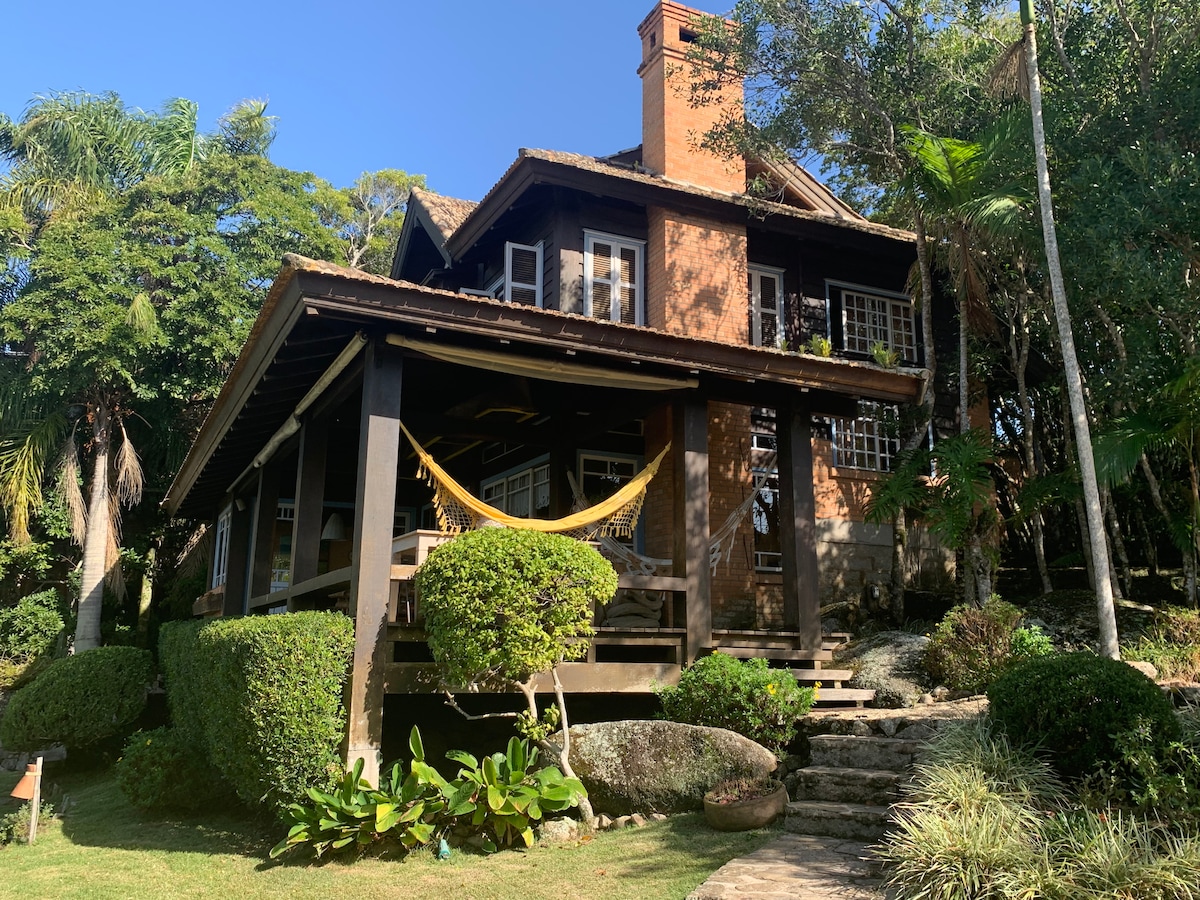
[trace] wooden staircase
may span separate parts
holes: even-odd
[[[799,650],[794,648],[795,638],[787,633],[756,631],[714,631],[714,650],[740,659],[763,658],[770,660],[773,667],[788,668],[802,686],[812,686],[819,682],[817,705],[823,707],[853,706],[861,707],[875,698],[875,690],[847,688],[842,685],[853,677],[852,670],[824,668],[824,664],[833,660],[833,652],[851,639],[850,633],[838,632],[823,635],[822,646],[817,650]]]

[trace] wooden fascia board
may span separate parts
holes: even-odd
[[[259,327],[254,329],[230,375],[201,428],[196,440],[161,503],[169,516],[175,514],[237,418],[303,312],[297,274],[293,273],[283,293],[271,307],[264,307]]]
[[[447,241],[443,252],[453,259],[458,259],[483,238],[494,223],[535,181],[529,165],[533,160],[527,158],[522,160],[472,212]]]
[[[711,343],[699,344],[692,339],[644,329],[613,327],[576,316],[554,315],[513,305],[480,303],[446,294],[417,292],[366,283],[349,285],[337,277],[304,272],[301,277],[306,306],[357,320],[365,318],[378,326],[390,323],[409,325],[428,338],[430,329],[525,344],[553,350],[578,352],[677,370],[695,370],[750,383],[760,382],[899,403],[915,402],[920,393],[920,376],[839,361]]]

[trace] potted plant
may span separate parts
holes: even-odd
[[[770,777],[729,779],[719,783],[706,793],[703,800],[706,819],[711,827],[723,831],[740,831],[767,826],[785,810],[789,798],[784,783]]]

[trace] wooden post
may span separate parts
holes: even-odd
[[[33,796],[31,800],[31,808],[28,839],[28,844],[32,845],[35,841],[37,832],[41,800],[41,786],[44,756],[37,756],[35,764],[36,768],[34,781]]]
[[[382,735],[382,722],[387,644],[386,637],[392,554],[392,542],[400,437],[399,422],[403,357],[399,351],[373,341],[366,350],[364,367],[350,597],[351,613],[355,618],[355,643],[350,688],[350,706],[346,766],[350,769],[359,758],[364,760],[363,777],[374,786],[378,784]]]
[[[781,405],[777,410],[778,460],[783,593],[785,629],[798,631],[797,649],[821,649],[821,638],[811,435],[811,413],[806,406],[794,403]]]
[[[226,560],[226,578],[222,615],[227,616],[243,615],[247,609],[247,573],[250,548],[252,505],[241,497],[235,497],[231,511]]]
[[[293,525],[290,568],[292,585],[297,584],[317,576],[323,510],[327,452],[327,423],[315,422],[310,419],[305,421],[300,432],[295,494],[295,513]]]
[[[673,417],[674,505],[674,530],[673,575],[686,578],[686,662],[693,662],[702,650],[712,645],[711,579],[709,561],[709,465],[707,441],[707,402],[701,397],[689,397],[675,405]]]
[[[274,531],[278,517],[279,481],[279,471],[277,461],[273,459],[266,462],[259,470],[258,486],[253,525],[251,559],[249,582],[249,596],[253,598],[269,594],[271,589],[273,562],[275,552]]]

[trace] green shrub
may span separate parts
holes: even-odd
[[[592,546],[565,536],[519,529],[486,528],[464,534],[434,549],[415,576],[431,650],[448,683],[462,687],[488,676],[498,681],[522,682],[532,674],[548,670],[563,659],[579,658],[586,653],[595,606],[612,598],[618,581],[612,566]]]
[[[950,610],[933,633],[924,655],[924,667],[936,682],[953,689],[977,693],[983,691],[1004,669],[1017,662],[1053,653],[1051,641],[1039,629],[1020,627],[1023,612],[1013,605],[994,597],[981,607],[959,605]]]
[[[222,619],[207,623],[168,623],[161,629],[160,652],[172,717],[183,741],[202,747],[208,762],[225,776],[243,802],[264,802],[278,809],[303,796],[309,787],[329,788],[342,777],[339,749],[347,719],[341,696],[353,647],[353,622],[337,613],[304,612],[285,615]]]
[[[28,842],[32,813],[32,801],[24,803],[16,810],[0,816],[0,845],[11,843],[18,844],[24,844]],[[56,810],[54,804],[47,800],[42,800],[39,808],[38,829],[39,833],[49,824],[56,815]]]
[[[122,792],[132,805],[144,810],[197,810],[209,805],[222,794],[222,784],[219,774],[206,763],[198,748],[185,740],[178,730],[164,727],[145,732],[139,731],[131,737],[115,767],[116,780]]]
[[[15,606],[0,609],[0,657],[16,662],[26,662],[53,650],[64,627],[64,621],[60,612],[57,593],[51,589],[22,597]]]
[[[1144,731],[1151,752],[1160,752],[1171,742],[1180,739],[1180,726],[1170,702],[1154,682],[1124,663],[1083,652],[1041,658],[1018,664],[999,678],[988,691],[990,718],[1015,740],[1038,744],[1047,751],[1056,770],[1068,777],[1087,776],[1102,768],[1118,767],[1122,760],[1121,737]]]
[[[12,750],[35,750],[60,742],[73,749],[87,748],[111,738],[124,736],[145,707],[148,684],[154,675],[150,652],[127,647],[101,647],[52,662],[36,679],[14,693],[0,722],[0,743]]]
[[[665,718],[682,723],[723,728],[737,732],[777,752],[787,745],[795,738],[797,721],[810,710],[815,700],[814,689],[799,686],[788,670],[769,668],[766,659],[738,660],[724,653],[714,653],[698,660],[683,670],[678,685],[657,689]]]

